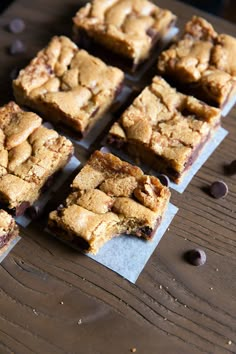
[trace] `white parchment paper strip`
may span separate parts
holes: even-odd
[[[157,230],[152,241],[148,241],[132,236],[122,235],[111,240],[104,245],[99,251],[97,255],[85,254],[94,260],[119,274],[133,283],[135,283],[142,270],[154,251],[178,210],[177,207],[170,203],[166,213],[165,217],[160,226]]]
[[[236,102],[236,94],[235,97],[232,98],[226,105],[223,109],[222,112],[222,116],[224,117],[228,115],[228,114],[234,106]]]

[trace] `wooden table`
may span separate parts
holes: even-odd
[[[33,223],[22,234],[23,238],[0,266],[1,287],[0,292],[0,354],[14,353],[21,354],[37,353],[41,354],[66,353],[95,354],[119,354],[128,353],[135,347],[137,354],[178,353],[185,354],[210,353],[218,354],[236,353],[236,282],[235,278],[236,258],[236,178],[224,175],[224,166],[235,158],[236,108],[223,121],[223,125],[229,132],[228,136],[196,175],[185,192],[181,195],[173,191],[172,202],[179,207],[179,212],[137,281],[134,285],[87,257],[77,253],[40,231],[40,225]],[[22,67],[55,34],[71,34],[71,18],[78,7],[79,0],[43,0],[37,1],[19,0],[14,2],[0,18],[0,104],[5,103],[12,98],[11,83],[9,73],[14,66]],[[185,21],[193,15],[201,12],[172,0],[158,0],[159,5],[170,9],[179,16],[178,25],[182,28]],[[200,246],[207,254],[207,263],[201,267],[194,267],[186,263],[182,257],[184,251]],[[229,193],[225,199],[216,200],[207,195],[204,188],[217,179],[222,179],[229,185]],[[27,28],[25,32],[17,36],[6,31],[5,27],[9,20],[20,15],[26,22]],[[29,48],[25,54],[18,56],[9,56],[6,49],[15,37],[23,40]],[[217,31],[236,35],[236,26],[219,19],[205,15],[214,25]],[[89,154],[77,148],[77,153],[82,160]]]

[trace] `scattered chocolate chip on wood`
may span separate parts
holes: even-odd
[[[17,34],[23,32],[25,28],[25,22],[20,18],[16,18],[12,19],[9,23],[8,27],[10,32]]]
[[[199,249],[194,249],[186,252],[184,256],[185,260],[189,262],[191,264],[195,266],[200,266],[205,264],[206,262],[206,254],[203,250]]]
[[[233,160],[227,167],[227,172],[231,175],[232,175],[236,174],[236,160]]]
[[[23,53],[26,51],[26,48],[24,44],[21,40],[17,39],[13,41],[9,48],[9,52],[11,55],[15,55]]]
[[[228,193],[228,187],[226,183],[222,181],[216,181],[212,183],[210,187],[210,192],[211,196],[212,196],[217,199],[225,197]]]
[[[170,181],[168,177],[169,176],[167,176],[163,174],[159,175],[158,177],[160,181],[164,186],[169,187]]]

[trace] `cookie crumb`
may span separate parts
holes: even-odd
[[[38,316],[38,314],[36,310],[37,309],[33,309],[33,313]]]

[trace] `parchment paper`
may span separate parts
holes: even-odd
[[[165,217],[160,226],[157,230],[152,241],[148,241],[132,236],[124,235],[114,238],[103,246],[96,255],[86,254],[91,258],[103,265],[119,274],[133,283],[135,283],[140,274],[165,233],[177,212],[178,208],[170,203],[166,213]]]

